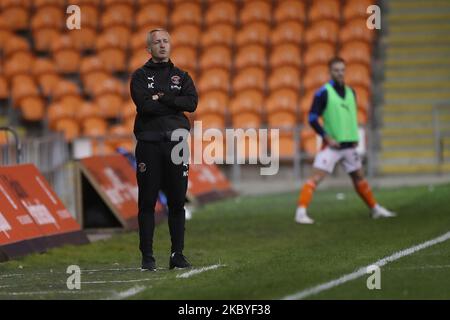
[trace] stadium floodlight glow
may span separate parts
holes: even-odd
[[[260,168],[260,175],[274,175],[278,173],[279,167],[279,129],[256,129],[252,128],[244,129],[240,128],[230,129],[224,129],[225,133],[221,130],[215,128],[203,129],[201,121],[194,121],[193,132],[193,137],[187,129],[178,129],[172,132],[171,140],[180,142],[172,149],[171,158],[174,164],[188,163],[201,164],[245,164],[247,159],[249,164],[260,164],[266,166]],[[227,155],[223,158],[223,149],[225,145]],[[193,157],[190,157],[192,145],[194,150]],[[222,140],[224,144],[214,143]],[[248,150],[248,157],[246,157],[246,150]],[[204,142],[209,143],[204,146]]]

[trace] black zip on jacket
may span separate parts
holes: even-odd
[[[188,73],[174,66],[170,60],[167,62],[155,63],[150,59],[146,64],[135,71],[131,77],[130,90],[132,99],[135,104],[137,109],[137,113],[134,126],[134,133],[137,140],[153,140],[147,138],[150,136],[173,131],[182,128],[189,130],[190,126],[189,121],[183,112],[195,112],[198,102],[198,95],[192,79]],[[164,95],[157,100],[153,100],[152,96],[162,92]]]

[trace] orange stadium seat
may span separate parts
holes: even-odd
[[[205,23],[207,26],[211,26],[215,24],[226,23],[224,24],[236,25],[237,19],[237,8],[235,3],[230,1],[220,1],[215,3],[210,4],[206,11],[205,16]]]
[[[89,118],[102,118],[102,114],[100,109],[99,106],[94,103],[85,100],[76,108],[75,117],[79,123],[81,123],[85,120]]]
[[[204,93],[208,91],[217,90],[222,91],[228,94],[230,87],[230,75],[228,71],[222,69],[215,68],[202,72],[200,79],[198,82],[198,89],[200,93]]]
[[[310,68],[306,69],[305,75],[303,79],[303,81],[304,89],[307,91],[311,89],[313,90],[317,90],[319,88],[328,81],[329,81],[329,70],[327,65],[315,65]]]
[[[132,137],[133,131],[129,129],[126,125],[122,124],[117,124],[110,127],[108,131],[108,136],[113,137],[107,140],[108,144],[112,146],[115,149],[119,148],[123,148],[130,152],[134,152],[135,144]]]
[[[240,23],[243,25],[253,22],[260,22],[271,23],[271,4],[267,1],[262,1],[256,0],[254,1],[250,1],[244,2],[244,6],[240,11]]]
[[[67,80],[62,80],[54,90],[53,95],[53,101],[59,101],[65,98],[70,97],[74,97],[79,98],[80,94],[79,86],[75,83]]]
[[[356,85],[352,87],[356,93],[356,97],[358,109],[361,109],[365,111],[365,113],[368,113],[370,108],[370,88],[365,87],[365,86]]]
[[[196,72],[197,66],[197,54],[195,49],[191,47],[177,47],[172,50],[171,59],[174,63],[176,65],[183,69],[187,70],[188,72],[192,72],[192,71]]]
[[[147,37],[149,30],[140,30],[136,32],[130,35],[129,48],[133,54],[137,51],[147,50]]]
[[[9,87],[7,79],[2,75],[0,73],[0,99],[7,99],[9,96]]]
[[[41,121],[44,119],[45,113],[45,104],[42,98],[38,96],[31,96],[23,99],[20,104],[20,108],[22,116],[23,119],[27,121]]]
[[[170,3],[170,1],[168,0],[160,0],[162,1],[156,0],[137,0],[135,1],[137,8],[137,10],[139,10],[143,7],[149,4],[154,3],[160,3],[165,5],[169,5]]]
[[[109,28],[99,35],[104,37],[113,38],[117,39],[117,41],[109,41],[110,43],[114,42],[114,46],[120,48],[125,51],[127,51],[128,50],[130,41],[132,34],[130,29],[124,26],[113,26]],[[144,46],[146,46],[145,41],[145,36],[143,42]]]
[[[220,117],[225,117],[226,111],[228,107],[229,103],[228,95],[226,93],[219,91],[211,91],[206,93],[200,97],[199,104],[196,111],[197,116],[205,114],[214,114]]]
[[[133,119],[134,121],[134,117],[136,116],[136,107],[134,103],[131,99],[129,99],[123,103],[121,107],[121,116],[122,120]]]
[[[280,131],[279,133],[278,146],[279,155],[280,159],[284,160],[291,159],[294,157],[296,149],[294,136],[294,132],[290,131]]]
[[[313,22],[321,20],[333,20],[339,23],[340,19],[340,7],[339,0],[314,0],[309,10],[309,21],[313,23]]]
[[[247,90],[240,92],[231,100],[229,109],[232,116],[232,123],[234,128],[260,128],[262,121],[261,115],[263,108],[263,95],[260,91],[256,90]]]
[[[348,21],[355,18],[362,18],[367,19],[368,15],[366,10],[370,5],[375,4],[375,1],[371,0],[347,0],[343,9],[343,17],[345,21]]]
[[[287,110],[283,111],[279,111],[267,114],[267,123],[268,127],[273,128],[286,129],[290,129],[294,128],[297,124],[297,121],[296,114],[289,111],[290,110]]]
[[[6,43],[9,39],[10,38],[14,36],[9,27],[6,23],[1,14],[0,15],[0,49],[1,51],[6,44]]]
[[[33,60],[21,60],[20,56],[16,56],[11,59],[6,60],[4,64],[4,69],[3,73],[8,80],[9,81],[13,78],[19,75],[28,74],[30,73],[31,65],[32,67]]]
[[[313,129],[309,127],[301,129],[301,139],[300,137],[301,145],[301,149],[308,155],[306,156],[312,157],[316,155],[319,152],[320,148],[317,143],[317,136]]]
[[[249,44],[254,44],[267,45],[269,40],[270,32],[270,28],[269,24],[262,22],[255,22],[244,25],[242,29],[237,32],[236,39],[236,43],[238,47]]]
[[[133,3],[129,1],[125,0],[118,1],[116,0],[104,0],[103,3],[104,10],[106,10],[101,17],[101,27],[104,29],[119,25],[131,28],[133,27],[134,21]]]
[[[108,125],[105,119],[96,117],[91,117],[93,118],[88,118],[84,119],[81,123],[82,133],[83,136],[91,137],[95,137],[104,136],[107,134]]]
[[[337,40],[339,27],[338,23],[332,20],[320,20],[312,24],[307,30],[305,34],[305,40],[308,45],[315,42],[329,42],[335,44]]]
[[[87,27],[96,30],[99,25],[100,18],[98,6],[95,5],[91,3],[87,3],[83,4],[79,4],[81,15],[81,19],[83,28]]]
[[[92,88],[92,92],[96,103],[99,107],[102,113],[102,116],[106,118],[119,118],[121,113],[121,107],[123,103],[123,98],[125,91],[122,82],[114,78],[110,78],[100,83],[95,84]]]
[[[79,69],[81,58],[80,52],[76,48],[68,35],[62,35],[52,43],[52,47],[51,48],[53,57],[57,68],[59,72],[64,73],[76,73]]]
[[[27,97],[34,96],[38,96],[39,92],[38,88],[34,80],[31,75],[17,75],[12,79],[11,84],[11,96],[13,101],[13,105],[17,108],[20,104],[22,99]]]
[[[197,109],[195,117],[196,122],[197,120],[202,122],[203,129],[213,128],[224,129],[226,124],[226,114],[228,107],[229,100],[228,99],[228,95],[223,92],[217,91],[216,92],[212,91],[205,94],[201,96]]]
[[[157,3],[153,2],[146,5],[137,10],[136,17],[136,26],[138,30],[144,29],[150,31],[157,26],[164,28],[166,28],[168,21],[168,8],[165,4],[161,3]]]
[[[81,79],[83,83],[84,89],[88,94],[92,94],[92,88],[95,83],[99,83],[104,81],[109,78],[109,74],[106,70],[101,60],[96,56],[88,56],[83,58],[81,62],[80,71]]]
[[[298,68],[290,66],[282,66],[273,70],[268,80],[268,87],[269,91],[272,91],[283,88],[289,88],[297,91],[299,93],[301,85],[300,78],[301,74]]]
[[[98,37],[96,43],[96,49],[98,53],[98,56],[107,71],[112,72],[126,71],[126,59],[127,61],[126,51],[121,47],[121,43],[115,35],[111,33],[104,33]]]
[[[170,34],[173,47],[182,46],[191,46],[194,48],[196,48],[200,40],[200,36],[201,32],[200,27],[196,25],[178,25]]]
[[[4,57],[8,59],[9,58],[13,57],[15,53],[22,52],[30,53],[30,46],[27,40],[19,36],[11,36],[13,37],[9,37],[3,49],[4,53]]]
[[[80,29],[76,29],[72,30],[68,33],[73,43],[73,44],[77,50],[94,50],[97,37],[96,31],[94,28],[88,27],[87,26]]]
[[[38,88],[36,84],[31,76],[23,75],[19,75],[14,78],[11,85],[11,96],[13,100],[13,105],[20,109],[23,119],[29,121],[39,121],[43,120],[45,109],[45,105],[41,97],[40,97]]]
[[[339,56],[343,58],[347,64],[350,63],[361,63],[370,66],[371,62],[371,51],[370,46],[368,43],[361,41],[350,41],[345,43],[342,47],[339,52]]]
[[[265,68],[267,65],[267,60],[266,49],[264,46],[256,44],[251,44],[239,47],[238,51],[235,58],[235,68],[239,70],[246,67],[256,67]]]
[[[362,19],[353,19],[347,22],[340,30],[339,35],[339,39],[342,45],[343,44],[350,41],[357,41],[355,40],[363,41],[369,43],[373,41],[375,35],[374,31],[367,28],[366,23],[366,18]]]
[[[128,118],[124,120],[123,125],[127,127],[130,132],[133,132],[134,128],[135,116]]]
[[[200,121],[202,124],[202,128],[205,129],[203,130],[212,128],[219,129],[225,129],[226,127],[226,118],[223,116],[219,114],[215,113],[210,113],[206,112],[199,114],[195,115],[195,121]]]
[[[194,3],[198,5],[201,5],[203,1],[204,0],[166,0],[167,3],[172,3],[174,5],[178,5],[182,3],[187,3],[189,2]],[[211,0],[208,2],[213,2],[218,0]],[[227,1],[229,0],[225,0]],[[205,2],[207,2],[206,0]]]
[[[172,26],[175,27],[179,25],[188,24],[192,24],[200,26],[202,22],[202,12],[200,3],[192,2],[181,2],[176,4],[170,16],[170,21]]]
[[[48,96],[52,95],[53,91],[58,84],[61,79],[57,72],[56,66],[54,64],[50,59],[46,58],[39,58],[34,61],[33,66],[32,72],[39,85],[44,96],[48,97]]]
[[[58,102],[54,102],[56,103],[51,103],[48,107],[47,113],[47,117],[49,125],[49,127],[53,129],[55,128],[58,121],[64,119],[74,119],[76,115],[77,116],[79,108],[78,108],[74,105],[62,104]]]
[[[101,155],[111,155],[116,154],[116,153],[113,146],[111,146],[108,142],[101,139],[99,140],[95,139],[91,139],[92,153],[94,155],[100,156]],[[95,136],[97,135],[92,135]]]
[[[70,142],[74,139],[78,137],[80,134],[80,127],[78,123],[75,119],[71,118],[66,118],[56,121],[53,131],[62,132],[64,136],[65,140]]]
[[[299,101],[299,97],[298,93],[294,90],[290,88],[282,88],[271,92],[270,96],[267,98],[266,105],[266,111],[269,115],[271,113],[282,112],[289,112],[295,115],[298,110]]]
[[[2,14],[4,20],[10,29],[15,30],[26,30],[29,26],[30,15],[31,1],[27,0],[2,0],[0,3],[0,10]]]
[[[255,89],[264,92],[266,85],[266,80],[265,73],[264,69],[256,67],[247,67],[249,68],[242,69],[237,73],[232,82],[233,93],[237,93],[244,90],[251,89]]]
[[[40,9],[45,8],[55,7],[60,9],[63,8],[66,3],[66,1],[64,0],[33,0],[33,4],[36,9]]]
[[[226,70],[231,70],[232,58],[231,49],[228,47],[220,45],[215,46],[211,47],[204,51],[200,58],[199,62],[199,66],[201,70],[206,70],[217,67],[218,68],[222,68]]]
[[[273,91],[266,101],[266,106],[267,118],[269,127],[293,127],[296,125],[297,121],[298,106],[299,98],[297,92],[291,89],[278,89],[280,90]]]
[[[286,21],[284,22],[280,22],[275,29],[271,32],[270,39],[271,45],[279,45],[287,43],[292,43],[298,45],[302,43],[304,35],[304,28],[302,23],[295,21]]]
[[[295,0],[289,0],[287,1],[280,1],[276,8],[274,12],[274,19],[277,24],[287,21],[291,21],[291,20],[302,23],[306,20],[306,16],[305,3],[301,1]]]
[[[129,60],[128,67],[128,71],[130,74],[143,65],[151,58],[151,55],[146,51],[142,49],[133,53],[133,54]]]
[[[370,88],[371,84],[371,80],[369,68],[365,65],[363,64],[356,63],[352,64],[347,64],[346,67],[346,72],[345,77],[346,83],[347,83],[351,86],[362,86],[366,88]]]
[[[311,108],[314,97],[316,90],[317,89],[311,89],[307,91],[305,91],[305,92],[300,99],[300,104],[299,102],[300,108],[300,120],[306,123],[308,119],[308,115]]]
[[[81,6],[82,5],[88,5],[93,6],[99,8],[101,7],[102,0],[77,0],[77,4]]]
[[[52,43],[59,37],[59,33],[64,22],[64,11],[62,11],[60,7],[54,6],[49,7],[45,6],[40,8],[32,18],[31,23],[31,28],[33,35],[34,43],[36,50],[41,51],[46,51],[50,50]]]
[[[327,64],[335,55],[335,49],[334,45],[333,45],[328,42],[317,42],[310,45],[305,52],[303,58],[305,66],[309,67],[318,64]]]
[[[300,47],[292,44],[285,44],[281,45],[275,47],[270,55],[270,65],[272,69],[277,68],[283,66],[291,66],[295,67],[300,68],[302,64]]]
[[[234,26],[227,24],[221,24],[213,25],[205,32],[201,36],[201,47],[206,48],[215,45],[224,45],[230,47],[234,45],[235,39],[235,34],[236,34]]]

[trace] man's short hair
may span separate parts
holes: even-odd
[[[169,33],[166,29],[162,28],[156,28],[148,32],[147,39],[147,44],[150,44],[152,37],[153,33],[160,31],[166,32],[168,35]]]
[[[336,56],[329,60],[328,65],[329,69],[331,69],[334,64],[337,63],[344,63],[345,65],[345,60],[340,57]]]

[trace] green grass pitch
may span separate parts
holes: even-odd
[[[194,270],[214,265],[219,267],[185,277],[180,277],[186,270],[168,270],[170,244],[167,223],[159,225],[155,233],[155,257],[159,268],[157,272],[139,272],[140,258],[137,233],[119,234],[110,239],[83,246],[70,246],[54,249],[44,254],[37,254],[0,264],[0,299],[279,299],[319,284],[333,280],[394,253],[442,235],[450,230],[450,185],[423,187],[376,189],[375,194],[381,204],[400,214],[396,219],[370,220],[367,209],[352,189],[317,190],[309,211],[317,223],[313,225],[298,225],[294,223],[296,193],[234,198],[208,205],[194,213],[193,220],[187,221],[186,246],[185,254],[194,265]],[[450,239],[397,260],[381,268],[381,290],[368,290],[366,286],[367,275],[308,297],[308,299],[450,299]],[[66,285],[67,276],[66,270],[69,265],[79,265],[81,269],[81,290],[69,290]],[[344,193],[344,199],[338,200],[337,193]]]

